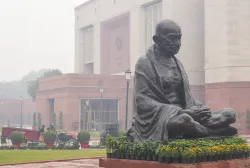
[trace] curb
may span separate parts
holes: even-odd
[[[80,158],[72,159],[58,160],[41,161],[33,162],[26,162],[20,163],[6,164],[0,164],[0,166],[10,166],[21,165],[32,164],[43,163],[58,162],[65,162],[79,160],[91,159],[95,159],[106,158],[104,157],[92,157],[88,158]]]

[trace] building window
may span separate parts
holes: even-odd
[[[98,131],[102,132],[106,126],[106,125],[113,124],[119,124],[118,117],[118,99],[81,99],[80,119],[80,129],[83,130],[89,130],[94,129]]]
[[[89,74],[93,74],[94,62],[94,33],[93,26],[87,28],[85,28],[81,30],[80,44],[81,52],[81,68],[83,73]]]
[[[152,47],[153,42],[152,38],[155,32],[155,27],[158,22],[162,19],[162,2],[160,1],[146,6],[145,9],[145,26],[146,30],[145,31],[146,42],[145,46],[147,50],[151,45]]]

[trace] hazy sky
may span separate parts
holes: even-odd
[[[5,80],[9,81],[12,80],[17,80],[27,73],[31,70],[38,70],[42,68],[56,68],[61,69],[63,73],[74,72],[74,7],[88,0],[0,0],[0,68],[0,81]]]

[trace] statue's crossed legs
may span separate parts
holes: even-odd
[[[201,124],[195,121],[194,120],[190,115],[186,114],[181,114],[174,117],[170,119],[167,125],[167,127],[169,134],[170,138],[175,137],[179,135],[183,135],[185,137],[198,137],[219,136],[232,136],[236,134],[237,134],[237,129],[233,127],[229,126],[236,121],[235,113],[233,109],[231,109],[227,108],[227,109],[220,110],[213,113],[209,121],[204,124]]]

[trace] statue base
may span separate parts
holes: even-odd
[[[211,162],[207,162],[196,164],[167,164],[151,161],[130,160],[114,159],[102,158],[100,159],[99,160],[99,167],[108,168],[237,168],[250,167],[250,158],[248,159],[240,159],[223,161]]]

